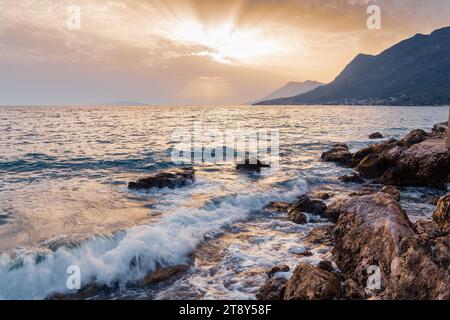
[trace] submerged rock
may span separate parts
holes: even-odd
[[[284,300],[325,300],[340,299],[342,296],[342,290],[339,278],[335,272],[331,272],[302,262],[295,270],[290,280],[287,282],[284,295]]]
[[[339,177],[339,180],[345,183],[363,183],[364,181],[364,179],[358,174],[353,174],[351,175],[347,175]]]
[[[291,204],[287,202],[273,202],[264,208],[267,210],[273,212],[287,212]]]
[[[305,195],[304,195],[297,199],[297,201],[290,207],[294,210],[300,212],[304,212],[313,214],[320,215],[324,213],[326,209],[326,204],[319,200],[314,200]]]
[[[152,272],[146,275],[146,277],[140,282],[139,286],[150,286],[155,285],[162,282],[167,281],[173,280],[180,277],[189,270],[190,266],[188,265],[177,265],[179,266],[174,266],[163,268],[159,268]]]
[[[185,168],[183,169],[175,169],[163,172],[158,173],[153,175],[128,184],[128,189],[139,190],[157,188],[165,188],[174,189],[187,186],[195,181],[195,172],[193,168]]]
[[[290,267],[286,265],[281,265],[271,268],[267,273],[268,277],[271,278],[273,277],[273,275],[279,272],[286,272],[290,271]]]
[[[327,151],[322,154],[321,159],[324,162],[334,162],[339,163],[343,165],[348,165],[350,164],[352,159],[352,155],[349,150],[348,146],[344,144],[334,144],[331,149]]]
[[[303,213],[298,211],[294,208],[290,208],[288,212],[288,214],[289,220],[297,224],[304,224],[308,223],[308,221],[307,216]]]
[[[377,132],[373,133],[369,135],[369,139],[383,139],[384,137],[381,133]]]
[[[262,168],[268,168],[272,167],[268,164],[263,163],[258,159],[246,158],[244,162],[245,163],[238,163],[235,168],[239,171],[241,171],[260,172]]]

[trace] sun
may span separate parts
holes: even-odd
[[[176,41],[181,43],[200,46],[202,50],[197,50],[194,54],[200,56],[205,56],[219,63],[230,64],[237,62],[243,62],[250,63],[255,60],[274,53],[276,50],[276,45],[273,40],[265,37],[261,29],[240,29],[233,24],[229,23],[216,26],[206,26],[196,22],[178,24],[169,32],[169,36]]]

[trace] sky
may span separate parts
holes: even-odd
[[[326,83],[331,82],[358,53],[377,54],[400,41],[419,33],[427,34],[438,28],[450,26],[450,0],[194,0],[124,0],[116,1],[94,0],[0,0],[0,105],[70,105],[103,104],[118,101],[134,101],[154,105],[239,104],[258,99],[290,81],[316,80]],[[381,10],[381,29],[367,28],[367,7],[377,4]]]

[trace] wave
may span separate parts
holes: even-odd
[[[94,282],[100,285],[108,285],[125,284],[137,281],[156,268],[186,263],[189,255],[208,235],[213,235],[226,226],[249,217],[250,213],[260,210],[272,201],[291,201],[307,191],[306,181],[298,180],[291,191],[275,190],[259,193],[251,193],[234,195],[201,209],[179,208],[164,216],[157,223],[132,228],[126,232],[118,233],[110,238],[100,237],[87,241],[75,248],[60,247],[54,252],[28,252],[14,258],[4,254],[0,256],[0,299],[42,299],[56,292],[67,292],[66,283],[68,275],[66,271],[69,266],[75,265],[80,267],[81,272],[82,286]]]

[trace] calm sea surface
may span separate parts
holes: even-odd
[[[281,263],[294,267],[301,260],[315,263],[330,256],[330,248],[322,246],[313,247],[306,245],[302,239],[312,228],[328,223],[314,216],[307,225],[296,225],[286,220],[284,215],[268,213],[262,209],[272,201],[290,201],[309,191],[327,191],[339,197],[358,189],[357,185],[344,185],[337,178],[352,171],[319,161],[321,153],[333,143],[340,142],[347,143],[355,150],[369,144],[368,135],[376,131],[382,132],[386,138],[398,138],[415,128],[430,129],[432,125],[448,119],[448,107],[409,107],[231,106],[227,107],[0,107],[0,298],[43,298],[54,291],[66,291],[67,267],[74,264],[80,267],[83,283],[94,281],[104,284],[118,283],[120,287],[106,298],[201,299],[253,299],[257,289],[266,279],[264,270]],[[175,129],[193,130],[194,123],[199,121],[204,127],[218,129],[278,129],[280,133],[280,168],[255,175],[246,175],[235,171],[234,163],[208,164],[195,164],[197,180],[193,185],[177,190],[155,190],[147,192],[132,192],[127,189],[127,182],[157,171],[177,167],[171,160],[171,153],[178,143],[171,137]],[[192,267],[181,279],[167,286],[143,290],[127,286],[158,266],[169,266],[188,263]],[[429,218],[434,208],[420,200],[423,195],[435,191],[423,189],[402,189],[402,204],[412,220]],[[311,251],[313,256],[301,257],[304,251]]]

